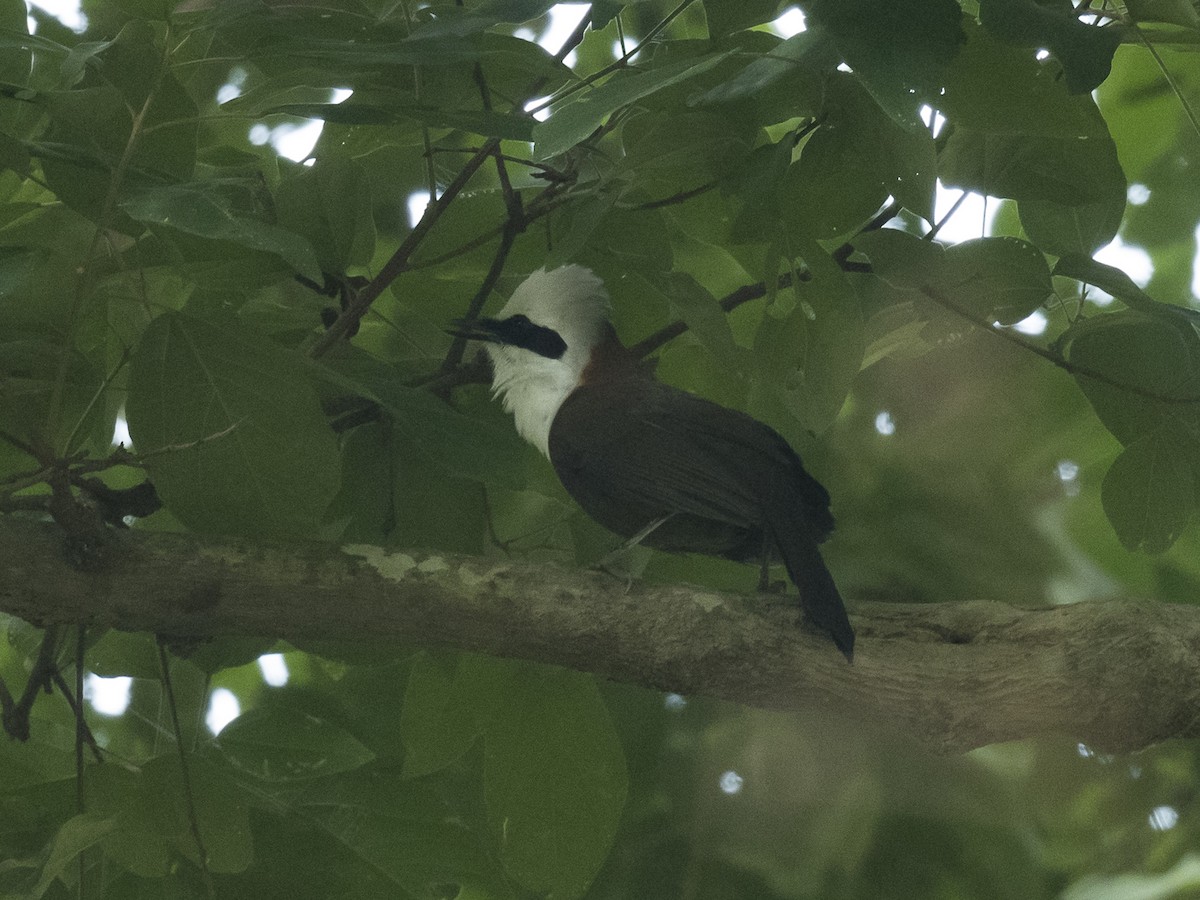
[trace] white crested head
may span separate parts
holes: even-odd
[[[504,408],[513,414],[518,432],[547,456],[550,426],[561,404],[580,382],[582,374],[591,359],[592,350],[604,341],[608,333],[610,302],[602,281],[589,269],[576,265],[569,265],[551,270],[538,270],[521,283],[495,319],[501,322],[523,315],[533,325],[554,331],[567,346],[561,355],[553,358],[511,343],[489,343],[485,346],[494,366],[493,393],[502,399]]]

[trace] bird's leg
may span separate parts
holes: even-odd
[[[670,513],[652,521],[637,533],[627,539],[596,563],[596,567],[614,577],[626,582],[627,586],[632,582],[632,578],[628,573],[624,573],[614,570],[613,564],[635,547],[639,546],[643,540],[672,517],[675,513]]]
[[[770,580],[770,572],[772,544],[772,537],[768,529],[764,528],[762,536],[762,544],[760,560],[760,575],[758,586],[758,593],[782,593],[786,591],[786,582],[779,581],[773,584]]]

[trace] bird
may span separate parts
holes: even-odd
[[[853,662],[855,635],[838,588],[818,549],[834,529],[829,493],[804,467],[798,454],[772,427],[748,415],[657,380],[652,363],[636,357],[620,341],[611,322],[611,299],[601,279],[587,267],[570,264],[533,272],[517,287],[496,317],[454,321],[449,333],[482,342],[493,367],[492,392],[513,417],[518,433],[547,457],[567,492],[591,518],[618,535],[664,551],[701,553],[747,563],[780,558],[799,593],[805,617],[830,637],[849,662]]]

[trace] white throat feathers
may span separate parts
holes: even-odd
[[[518,433],[549,457],[549,435],[551,424],[563,401],[580,383],[593,351],[608,335],[610,300],[602,282],[590,269],[576,265],[569,265],[551,270],[538,270],[521,283],[496,318],[502,320],[522,314],[533,323],[553,330],[563,339],[567,348],[560,358],[552,359],[525,348],[506,344],[486,344],[493,366],[493,395],[502,399],[505,410],[513,414]]]

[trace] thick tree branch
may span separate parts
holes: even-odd
[[[793,597],[735,597],[683,586],[622,585],[600,573],[510,561],[313,544],[289,545],[149,532],[119,532],[92,572],[71,567],[56,526],[0,517],[0,609],[42,626],[80,622],[179,637],[238,634],[274,635],[286,639],[392,640],[445,645],[567,666],[659,689],[724,698],[750,705],[786,709],[820,706],[879,727],[903,729],[940,751],[955,752],[990,743],[1047,734],[1066,735],[1104,750],[1131,751],[1165,739],[1200,735],[1200,610],[1192,607],[1108,601],[1029,611],[986,602],[928,605],[859,603],[852,618],[859,632],[855,664],[849,667],[825,637],[798,629]]]

